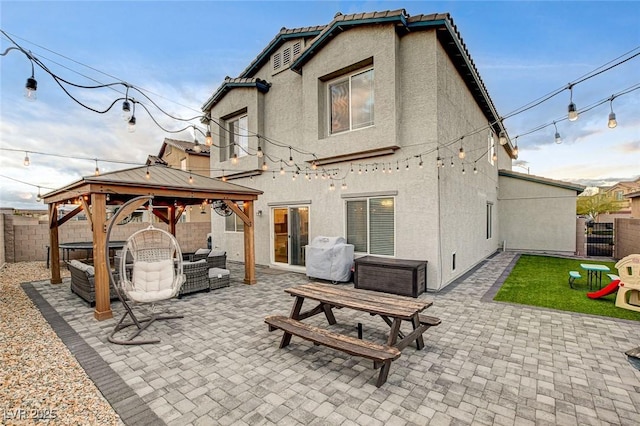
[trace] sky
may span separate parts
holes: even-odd
[[[0,1],[0,28],[57,75],[76,84],[90,85],[126,82],[141,88],[166,112],[184,119],[202,115],[200,108],[228,76],[236,78],[284,27],[291,28],[329,24],[337,12],[349,13],[404,9],[411,15],[449,12],[501,117],[506,117],[515,111],[602,68],[602,73],[574,85],[572,98],[579,111],[625,91],[640,87],[640,55],[605,71],[609,67],[640,52],[640,2],[522,1],[402,1],[233,1],[106,1]],[[94,173],[96,163],[102,173],[144,164],[149,154],[158,154],[164,138],[193,140],[193,132],[166,133],[142,111],[137,111],[136,131],[130,134],[121,116],[121,101],[109,106],[124,94],[121,87],[100,89],[67,88],[73,97],[101,112],[89,111],[72,100],[48,74],[36,67],[37,100],[31,103],[23,96],[26,79],[32,74],[30,60],[17,49],[0,56],[0,208],[46,209],[35,197]],[[512,170],[588,186],[608,185],[640,177],[640,90],[632,91],[583,113],[575,123],[565,120],[570,92],[565,90],[549,100],[503,121],[520,152]],[[168,131],[182,128],[185,124],[154,112],[154,117]],[[612,106],[618,126],[609,130],[606,122]],[[0,54],[13,45],[4,35],[0,35]],[[554,143],[554,120],[563,143]],[[28,152],[30,166],[22,164]],[[547,123],[541,131],[529,132]]]

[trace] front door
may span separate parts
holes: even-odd
[[[272,246],[273,262],[283,264],[294,266],[305,266],[305,247],[308,243],[309,227],[309,206],[288,206],[286,207],[276,207],[272,209]]]

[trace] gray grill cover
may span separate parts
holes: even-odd
[[[345,237],[331,237],[319,236],[314,238],[310,244],[306,246],[306,273],[308,277],[323,279],[335,282],[348,282],[351,278],[351,271],[354,261],[354,246],[351,244],[347,244]]]

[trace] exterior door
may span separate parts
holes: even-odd
[[[295,266],[305,266],[305,247],[308,243],[309,227],[309,206],[288,206],[286,207],[276,207],[272,209],[273,226],[272,227],[272,249],[274,263],[280,263]]]

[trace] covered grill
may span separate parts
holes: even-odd
[[[314,238],[310,244],[306,246],[306,272],[308,277],[323,279],[335,282],[346,282],[351,280],[351,272],[354,260],[354,245],[346,243],[345,237],[331,237],[319,236]]]

